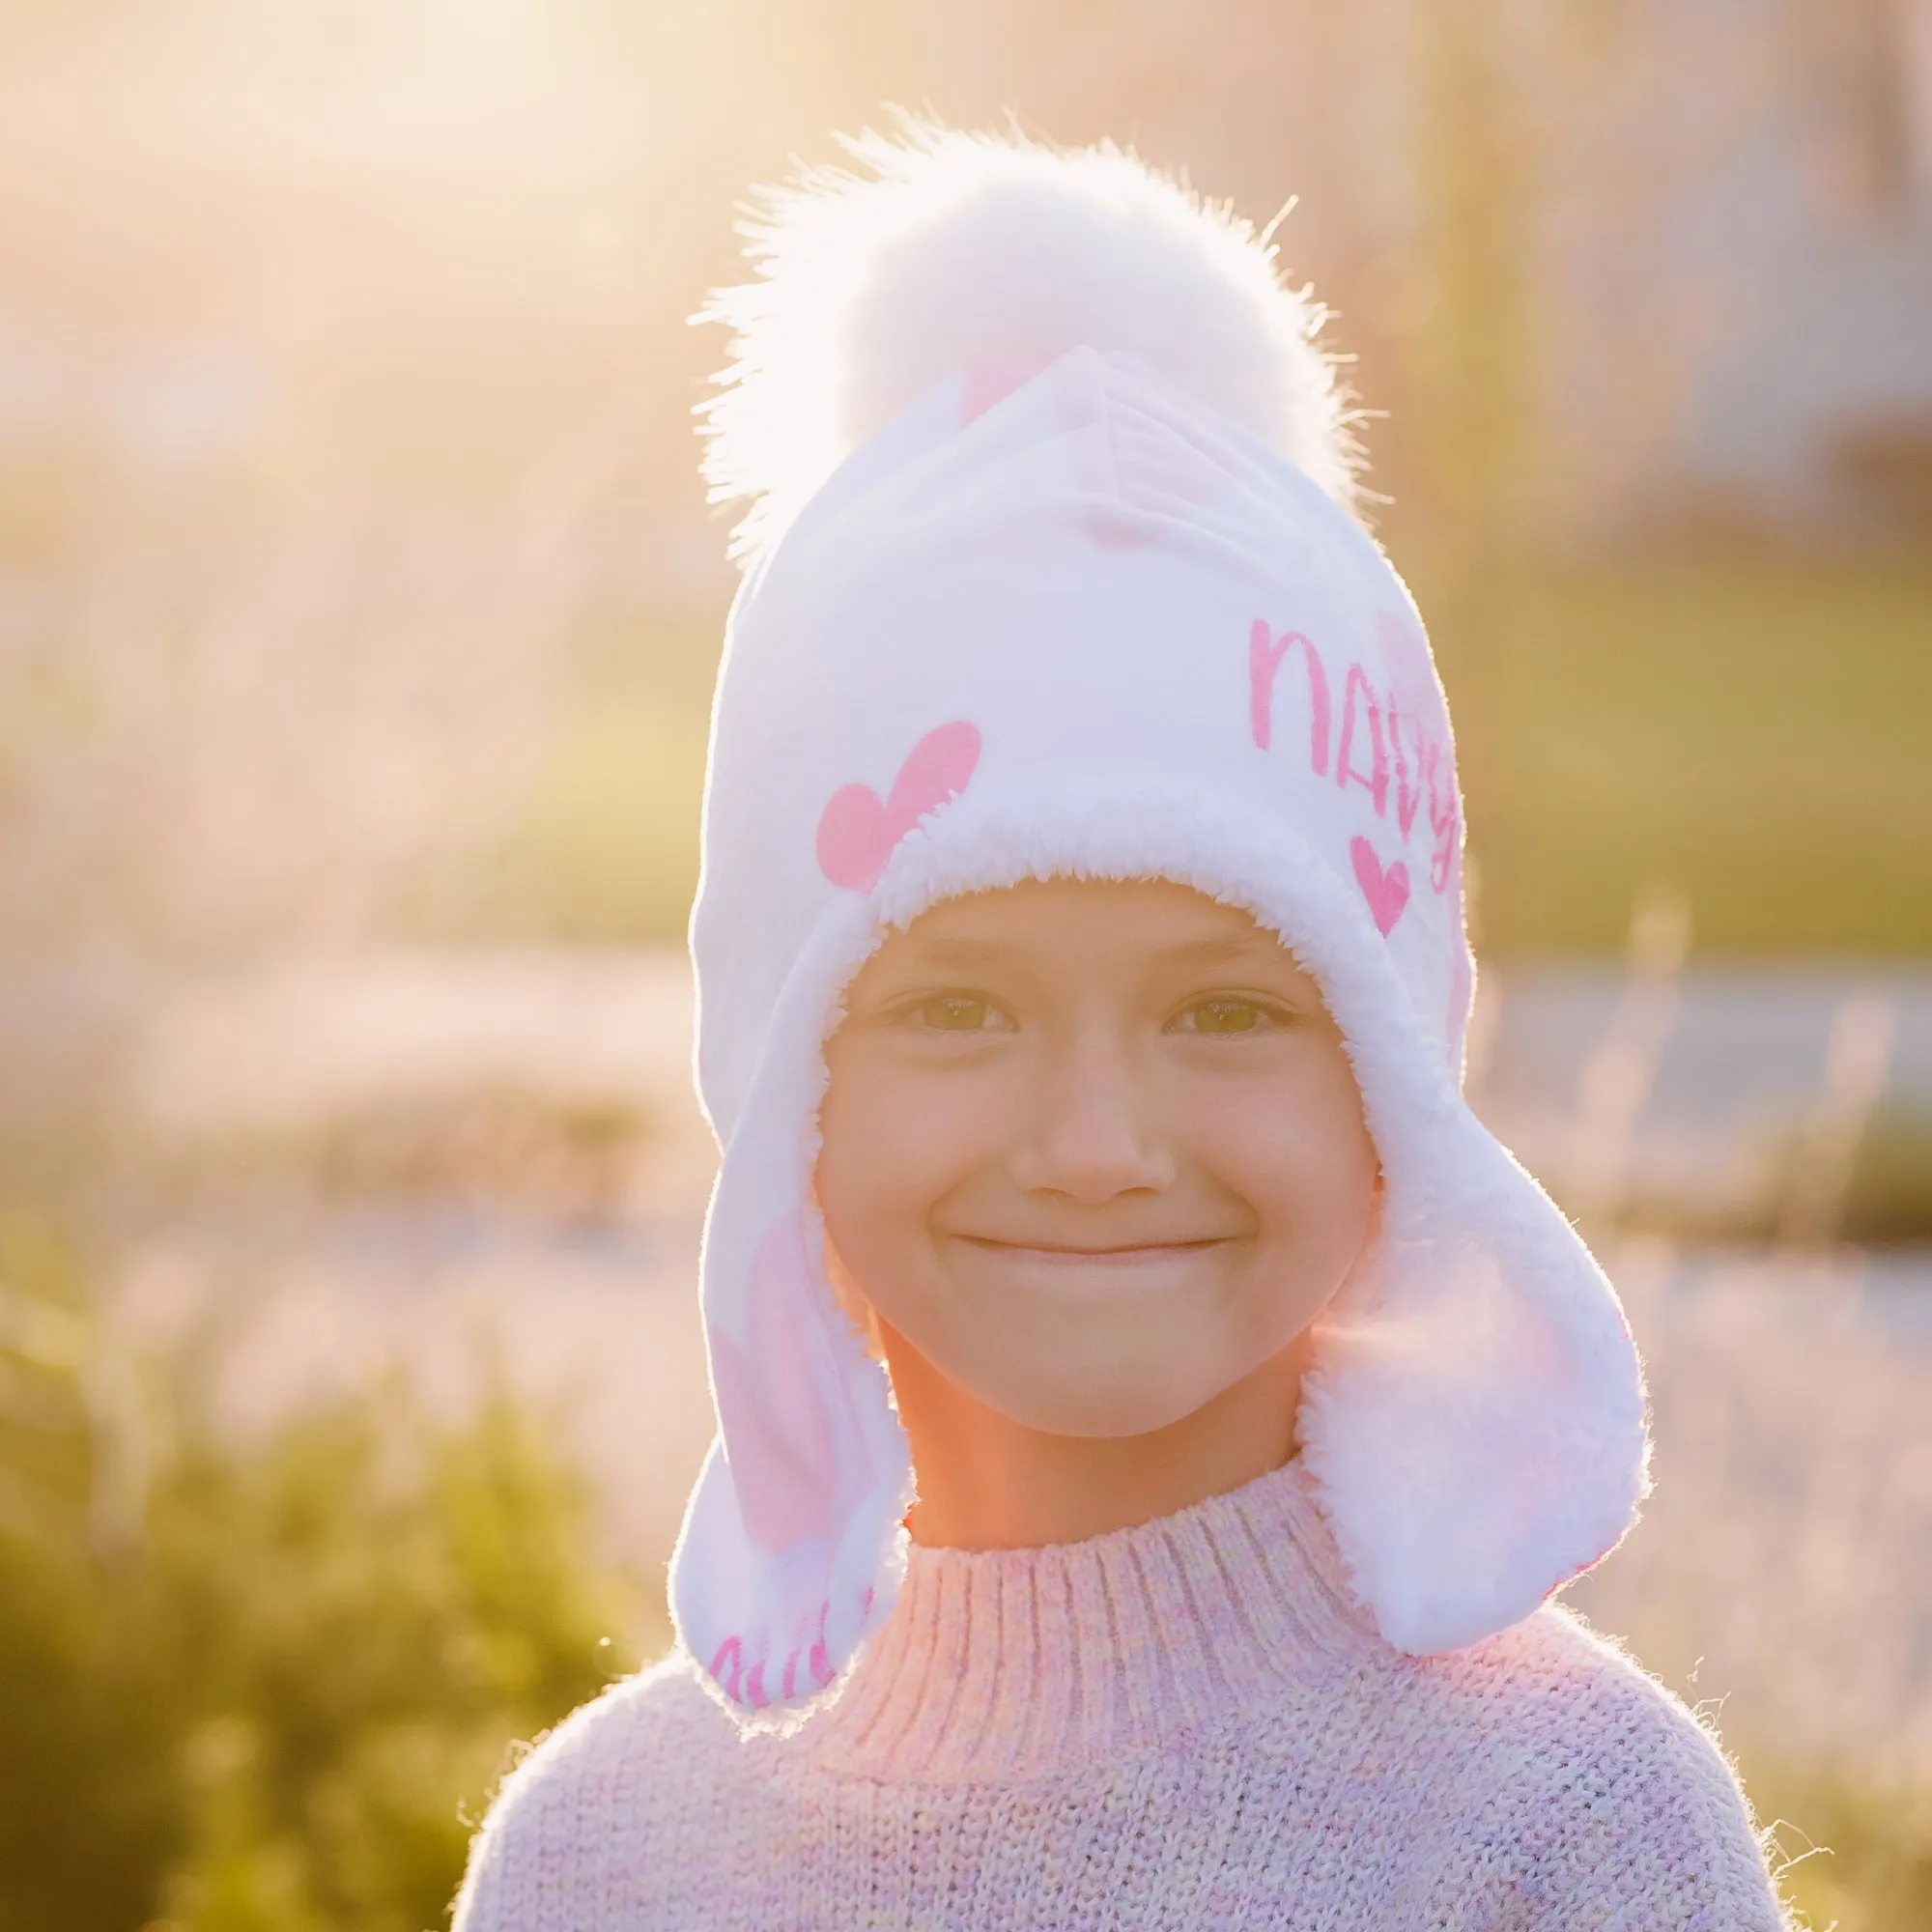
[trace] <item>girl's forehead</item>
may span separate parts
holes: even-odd
[[[889,956],[968,965],[1009,958],[1062,960],[1091,955],[1207,967],[1225,962],[1265,963],[1277,970],[1300,970],[1279,937],[1239,907],[1221,902],[1188,886],[1162,879],[1115,880],[1056,877],[1025,880],[1013,885],[940,900],[886,939],[874,960]]]

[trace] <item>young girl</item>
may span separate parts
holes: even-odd
[[[1350,511],[1353,453],[1312,306],[1281,286],[1256,235],[1111,149],[1072,154],[919,127],[853,144],[868,174],[821,176],[780,199],[756,244],[763,279],[720,300],[740,340],[709,456],[719,494],[754,499],[716,706],[693,945],[699,985],[698,1085],[724,1152],[704,1239],[701,1290],[719,1424],[671,1567],[676,1650],[571,1718],[508,1778],[473,1848],[457,1932],[582,1932],[590,1927],[1779,1927],[1784,1922],[1747,1804],[1713,1737],[1661,1686],[1548,1599],[1622,1538],[1648,1485],[1643,1383],[1614,1293],[1558,1210],[1470,1113],[1459,1090],[1472,979],[1460,904],[1462,821],[1449,724],[1423,631],[1401,582]]]

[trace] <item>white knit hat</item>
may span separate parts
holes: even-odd
[[[1648,1484],[1639,1363],[1611,1288],[1562,1214],[1463,1103],[1460,1068],[1472,982],[1461,896],[1462,816],[1448,717],[1422,627],[1402,582],[1348,509],[1352,452],[1312,306],[1282,287],[1256,235],[1113,149],[1074,153],[914,126],[903,140],[850,143],[867,173],[821,175],[780,196],[753,244],[764,277],[716,303],[740,333],[733,385],[715,407],[710,466],[720,495],[754,497],[715,708],[693,942],[699,996],[698,1086],[724,1154],[705,1232],[700,1283],[720,1432],[691,1499],[670,1579],[679,1635],[734,1708],[780,1717],[817,1698],[888,1611],[903,1564],[910,1457],[883,1374],[834,1300],[811,1190],[826,1039],[849,978],[886,936],[940,898],[1038,876],[1163,877],[1247,910],[1316,976],[1346,1040],[1385,1179],[1378,1235],[1319,1322],[1298,1422],[1303,1454],[1358,1597],[1390,1643],[1418,1655],[1471,1643],[1518,1620],[1621,1539]]]

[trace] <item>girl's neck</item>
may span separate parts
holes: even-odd
[[[1295,1451],[1294,1423],[1300,1381],[1310,1356],[1307,1333],[1193,1413],[1157,1432],[1117,1438],[1057,1435],[1031,1429],[983,1405],[927,1361],[904,1337],[881,1321],[879,1332],[917,1474],[918,1499],[907,1521],[914,1541],[922,1546],[970,1550],[1035,1548],[1079,1542],[1163,1517],[1243,1486],[1285,1463]]]

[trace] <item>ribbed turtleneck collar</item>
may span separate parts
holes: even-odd
[[[1379,1642],[1366,1614],[1351,1604],[1333,1539],[1298,1458],[1241,1488],[1140,1525],[1074,1544],[1012,1550],[972,1551],[912,1547],[903,1586],[885,1626],[861,1656],[845,1691],[810,1728],[825,1768],[893,1780],[1038,1776],[1264,1707],[1287,1684],[1321,1678]]]

